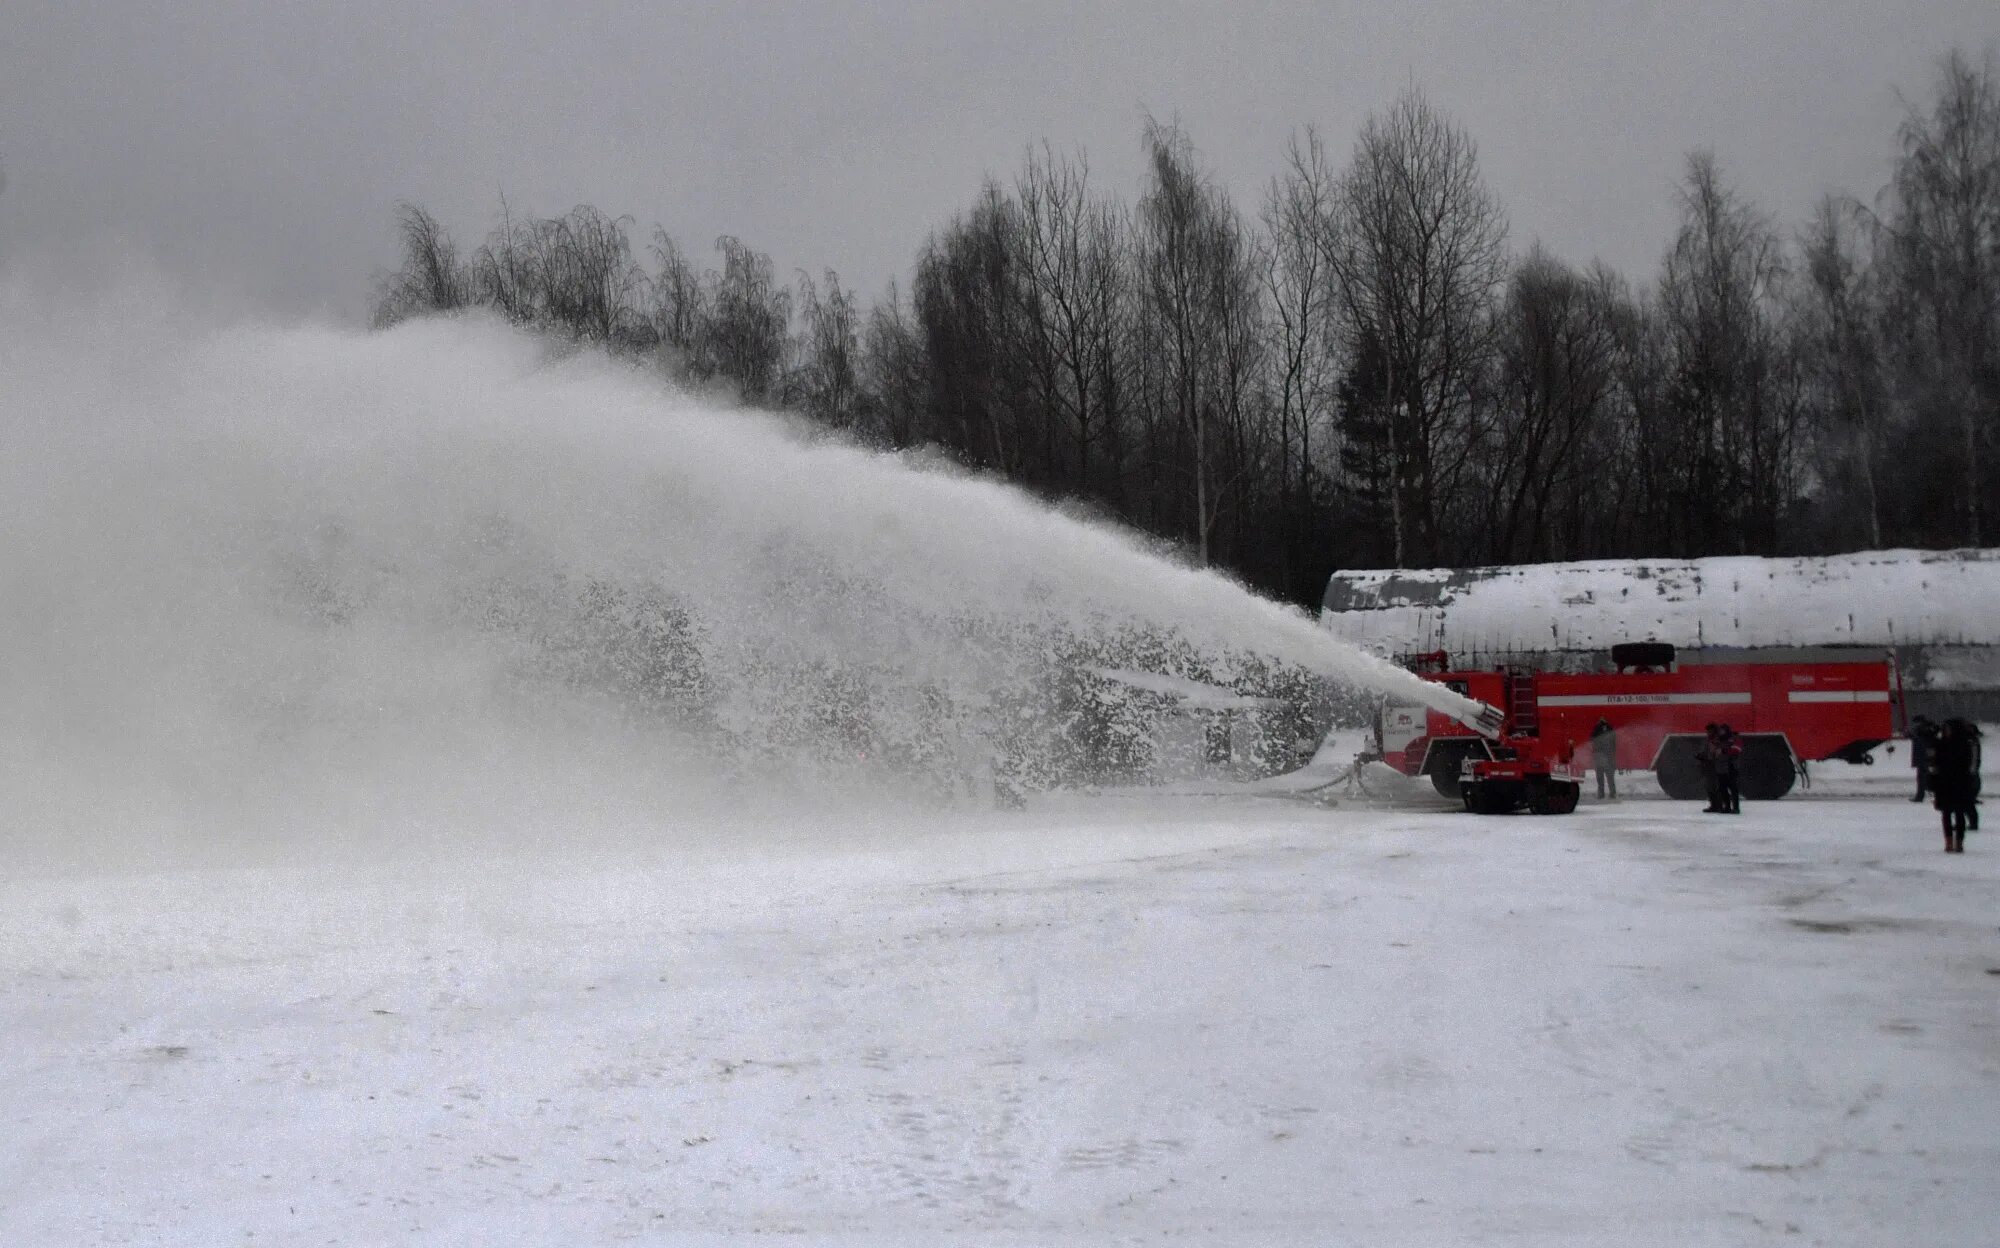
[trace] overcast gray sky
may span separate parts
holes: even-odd
[[[1686,149],[1711,145],[1744,188],[1785,222],[1801,220],[1822,190],[1874,191],[1885,178],[1903,91],[1923,95],[1936,57],[1955,42],[1977,51],[2000,37],[2000,6],[1989,0],[1721,2],[1313,3],[752,3],[280,0],[9,0],[0,19],[0,257],[46,264],[130,247],[174,275],[280,310],[363,316],[372,275],[395,259],[389,214],[399,198],[425,203],[471,242],[493,222],[502,189],[517,208],[551,214],[581,201],[669,228],[697,256],[726,231],[772,254],[782,271],[831,267],[868,292],[906,273],[924,233],[971,199],[984,172],[1012,175],[1026,146],[1042,138],[1087,149],[1099,184],[1134,197],[1143,115],[1179,115],[1209,163],[1250,209],[1294,128],[1316,122],[1343,157],[1362,118],[1414,80],[1471,130],[1521,246],[1537,237],[1569,259],[1600,256],[1633,275],[1651,274],[1671,230],[1673,185]]]

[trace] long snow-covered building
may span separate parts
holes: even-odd
[[[1343,637],[1390,655],[1446,650],[1457,667],[1519,662],[1574,670],[1605,663],[1611,645],[1627,640],[1674,643],[1685,662],[1851,657],[1858,652],[1892,652],[1900,663],[1912,710],[2000,719],[2000,548],[1943,551],[1880,551],[1819,558],[1722,557],[1692,560],[1599,561],[1458,569],[1341,571],[1333,574],[1324,597],[1322,621]]]

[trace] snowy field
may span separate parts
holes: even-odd
[[[1260,801],[1093,801],[931,824],[800,826],[702,850],[14,878],[1,885],[0,1245],[700,1243],[774,1234],[799,1243],[1692,1244],[1993,1244],[2000,1217],[2000,828],[1947,858],[1931,812],[1898,797],[1909,772],[1885,765],[1729,821],[1651,799],[1546,819]]]

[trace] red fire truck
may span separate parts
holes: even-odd
[[[1791,791],[1802,763],[1834,758],[1867,763],[1870,750],[1894,735],[1894,670],[1889,662],[1679,664],[1673,646],[1648,642],[1614,646],[1612,671],[1585,673],[1540,672],[1518,667],[1455,672],[1442,652],[1414,657],[1413,671],[1499,710],[1503,726],[1489,735],[1426,707],[1384,705],[1376,731],[1381,760],[1410,776],[1428,775],[1439,794],[1462,799],[1468,809],[1491,814],[1525,807],[1540,813],[1566,813],[1575,808],[1591,754],[1590,732],[1601,717],[1615,729],[1619,770],[1653,770],[1668,797],[1685,800],[1707,795],[1696,754],[1710,723],[1728,723],[1741,737],[1740,783],[1744,798],[1773,801]]]

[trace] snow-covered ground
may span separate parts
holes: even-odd
[[[773,1233],[804,1243],[1568,1244],[1993,1244],[2000,1235],[2000,827],[1946,857],[1933,814],[1902,799],[1906,767],[1828,773],[1812,793],[1725,820],[1654,799],[1585,808],[1569,819],[1477,818],[1428,807],[1323,809],[1268,799],[1082,800],[1011,815],[788,826],[736,844],[670,850],[13,878],[0,884],[0,1245],[710,1242]]]

